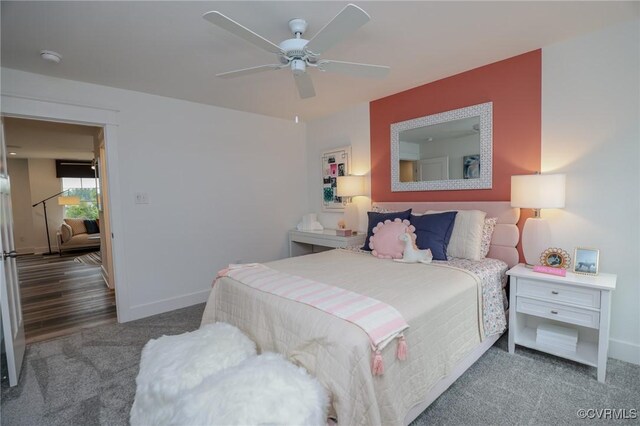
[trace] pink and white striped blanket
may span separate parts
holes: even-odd
[[[233,264],[219,272],[216,278],[227,276],[243,284],[258,290],[311,306],[356,325],[366,332],[370,339],[373,353],[372,358],[372,371],[374,375],[381,375],[384,371],[381,352],[392,339],[398,339],[396,355],[399,360],[406,360],[407,348],[403,333],[409,326],[402,316],[394,307],[373,298],[340,288],[297,276],[283,273],[260,264],[253,263],[237,265]]]

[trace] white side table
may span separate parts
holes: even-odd
[[[600,274],[596,276],[579,275],[568,271],[566,278],[535,272],[521,264],[509,270],[507,274],[511,276],[510,289],[509,322],[509,352],[514,353],[516,344],[565,358],[597,368],[597,377],[600,382],[605,381],[609,336],[611,293],[615,288],[617,276],[613,274]],[[537,326],[543,323],[549,323],[578,329],[578,340],[576,352],[551,345],[542,345],[536,342]]]
[[[335,229],[326,229],[322,231],[303,231],[293,230],[289,231],[289,253],[290,257],[303,255],[326,250],[333,248],[344,248],[354,246],[362,246],[365,240],[366,234],[362,233],[348,237],[338,236]]]

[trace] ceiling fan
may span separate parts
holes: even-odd
[[[216,74],[222,78],[232,78],[277,69],[291,68],[300,97],[304,99],[315,96],[315,90],[310,76],[307,72],[307,68],[316,68],[322,71],[342,73],[357,77],[382,78],[388,74],[390,67],[386,66],[320,59],[320,55],[328,49],[355,31],[370,20],[370,15],[354,4],[349,4],[309,40],[302,38],[307,28],[307,23],[304,19],[298,18],[289,20],[289,27],[295,37],[284,41],[277,45],[217,11],[208,12],[203,15],[204,19],[214,24],[268,52],[276,54],[279,63],[264,65]]]

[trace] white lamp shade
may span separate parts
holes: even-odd
[[[364,176],[338,176],[336,184],[337,186],[337,196],[342,197],[349,197],[356,196],[364,194]]]
[[[563,174],[551,174],[547,175],[539,174],[531,175],[517,175],[511,177],[511,207],[539,209],[548,208],[564,208],[565,204],[565,188],[566,176]]]

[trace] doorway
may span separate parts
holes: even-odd
[[[116,303],[110,239],[108,186],[104,174],[106,167],[104,131],[101,127],[9,117],[3,119],[8,157],[8,172],[11,179],[15,248],[18,253],[17,266],[25,331],[26,344],[69,334],[85,328],[117,321]]]

